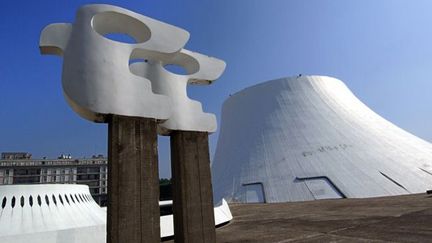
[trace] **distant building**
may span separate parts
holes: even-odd
[[[1,154],[1,159],[30,159],[32,155],[28,153],[24,152],[4,152],[2,153]]]
[[[96,202],[100,205],[106,205],[107,197],[107,158],[102,155],[94,156],[90,158],[72,159],[71,155],[62,155],[57,159],[31,159],[31,154],[21,152],[17,153],[6,152],[1,154],[0,167],[0,185],[23,184],[84,184],[89,186],[91,194]]]

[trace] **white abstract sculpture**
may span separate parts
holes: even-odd
[[[169,55],[171,59],[166,61],[151,61],[134,63],[130,65],[131,72],[135,74],[151,80],[153,91],[158,94],[163,94],[171,97],[173,112],[169,119],[163,123],[159,125],[159,133],[166,134],[172,130],[195,131],[201,131],[212,132],[216,131],[217,125],[215,114],[202,113],[201,103],[190,99],[187,96],[186,88],[187,84],[210,84],[212,80],[217,79],[222,73],[225,67],[225,63],[223,61],[186,50],[182,49],[179,53],[173,55]],[[188,74],[184,75],[175,74],[165,69],[163,65],[172,64],[184,65]]]
[[[220,60],[182,49],[188,40],[190,34],[184,30],[115,6],[97,4],[83,6],[77,13],[76,20],[74,24],[62,23],[48,25],[42,32],[40,40],[40,48],[42,53],[59,55],[64,57],[62,80],[65,97],[72,108],[81,116],[86,119],[97,122],[106,122],[106,115],[110,114],[158,119],[165,121],[158,127],[165,134],[172,130],[178,130],[212,132],[216,131],[216,120],[213,114],[204,113],[200,103],[187,97],[186,88],[187,83],[196,84],[210,83],[221,75],[225,67],[225,63]],[[137,43],[130,44],[111,40],[104,36],[111,33],[123,33],[133,37]],[[163,67],[170,64],[174,64],[184,67],[187,71],[188,75],[179,75],[170,72]],[[141,63],[133,63],[129,68],[130,60],[143,59]]]
[[[168,135],[173,131],[171,135],[173,166],[184,165],[173,176],[174,186],[173,190],[181,192],[177,197],[173,195],[174,209],[178,212],[174,218],[176,225],[175,240],[187,242],[189,238],[209,242],[215,242],[215,231],[213,227],[214,213],[212,209],[213,199],[211,192],[210,166],[208,146],[208,133],[216,131],[216,119],[214,115],[203,112],[201,103],[187,98],[187,84],[209,84],[220,76],[226,67],[223,61],[183,49],[189,37],[189,32],[115,6],[97,4],[80,7],[74,24],[51,24],[42,31],[40,42],[41,54],[56,54],[64,57],[62,80],[65,97],[69,104],[80,116],[91,121],[108,123],[108,146],[110,195],[115,195],[108,199],[107,220],[114,219],[111,224],[107,224],[107,242],[159,242],[158,198],[157,133]],[[117,33],[126,34],[133,38],[136,43],[127,43],[110,39],[108,35]],[[166,65],[175,65],[183,67],[188,73],[183,75],[170,72]],[[197,187],[192,188],[190,182],[182,177],[185,174],[196,176],[198,182],[193,182]],[[202,229],[190,233],[189,226]],[[129,189],[146,187],[146,192]],[[192,211],[183,205],[197,205]],[[202,164],[200,170],[194,170],[197,164]],[[120,197],[128,198],[129,202],[121,201]],[[184,188],[188,188],[187,193],[183,193]]]

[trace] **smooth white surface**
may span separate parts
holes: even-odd
[[[212,132],[216,131],[216,119],[214,115],[203,112],[200,102],[187,98],[187,84],[209,84],[223,73],[226,65],[223,61],[183,49],[189,38],[189,33],[182,29],[115,6],[100,4],[84,5],[79,9],[74,24],[63,23],[53,24],[46,26],[40,35],[40,49],[43,54],[51,54],[63,56],[64,60],[62,77],[62,81],[65,98],[73,109],[81,116],[89,120],[99,122],[106,122],[106,115],[111,114],[140,117],[153,118],[166,121],[159,126],[160,134],[167,134],[172,130],[183,130]],[[137,43],[126,43],[109,39],[104,36],[113,33],[123,33],[132,37]],[[184,75],[175,74],[165,69],[164,65],[176,65],[184,67],[188,72]]]
[[[106,211],[101,208],[92,198],[89,191],[88,186],[82,185],[52,184],[44,185],[8,185],[0,186],[0,242],[101,242],[105,242]],[[5,197],[7,201],[4,208],[1,207]],[[12,201],[15,197],[15,206],[12,208]],[[24,206],[21,206],[21,196],[24,201]],[[32,197],[33,205],[30,205],[30,197]],[[37,201],[40,196],[41,204]],[[47,196],[49,205],[46,200]]]
[[[217,128],[216,115],[203,112],[201,103],[197,101],[189,99],[187,92],[187,84],[209,84],[220,76],[223,72],[225,68],[225,64],[223,61],[205,56],[201,54],[191,52],[183,49],[175,58],[179,60],[166,62],[158,61],[138,62],[130,65],[131,72],[137,75],[151,80],[153,91],[158,94],[162,94],[172,98],[172,114],[168,120],[159,125],[159,134],[168,134],[173,130],[215,132]],[[190,74],[181,75],[173,73],[165,69],[164,65],[171,63],[177,64],[186,63],[188,58],[194,60],[187,70]]]
[[[266,202],[283,202],[345,197],[354,198],[384,196],[425,192],[432,184],[432,145],[425,141],[399,128],[372,111],[353,95],[343,82],[334,78],[322,76],[304,76],[279,79],[267,82],[245,89],[231,96],[223,105],[221,123],[221,131],[212,165],[212,173],[215,201],[223,197],[230,201],[247,202],[247,184],[262,184]]]
[[[0,186],[0,242],[29,243],[27,242],[60,243],[99,243],[106,242],[106,208],[102,208],[91,198],[88,186],[82,185],[60,184],[42,184],[40,185],[8,185]],[[215,225],[219,225],[230,221],[232,216],[227,203],[224,199],[221,204],[215,206],[214,210],[215,216]],[[174,232],[173,223],[173,215],[160,216],[160,223],[161,237],[166,237],[173,236]],[[161,201],[159,205],[164,206],[172,205],[172,201]],[[24,197],[24,206],[21,206],[21,197]],[[34,204],[30,207],[30,196],[31,196]],[[6,202],[4,209],[2,205],[4,197]],[[15,204],[12,208],[12,198],[15,198]],[[38,195],[41,199],[41,204],[38,203]],[[45,195],[47,196],[49,204],[46,203]],[[59,200],[61,195],[63,203]],[[53,197],[54,195],[56,203],[54,203]],[[67,196],[69,202],[65,201]]]
[[[153,94],[150,81],[132,74],[129,70],[128,65],[132,52],[137,49],[152,51],[156,58],[158,53],[174,53],[180,50],[186,43],[190,33],[177,27],[160,22],[125,9],[109,5],[97,4],[82,6],[78,11],[73,25],[62,23],[49,25],[42,31],[39,45],[42,53],[62,55],[64,59],[62,81],[65,97],[73,109],[81,116],[92,121],[103,122],[105,114],[113,114],[161,119],[168,119],[171,113],[169,97]],[[132,44],[113,41],[103,36],[109,33],[126,33],[135,38],[138,43]]]

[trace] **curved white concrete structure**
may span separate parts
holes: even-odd
[[[106,220],[106,211],[101,208],[92,198],[89,191],[88,186],[82,185],[52,184],[45,185],[16,185],[0,186],[0,242],[13,242],[17,243],[26,242],[77,242],[105,242]]]
[[[231,212],[227,203],[223,198],[222,200],[217,206],[216,204],[214,208],[215,226],[219,226],[227,223],[233,219]],[[161,216],[160,218],[161,234],[161,238],[170,237],[174,235],[174,224],[173,215],[172,214],[170,215]],[[159,203],[161,204],[164,203],[172,206],[172,201],[163,201]]]
[[[49,25],[43,29],[40,39],[40,49],[43,54],[51,54],[63,56],[64,60],[62,78],[62,82],[65,98],[73,109],[82,117],[92,121],[104,122],[106,114],[112,114],[162,119],[168,119],[171,114],[170,102],[168,97],[152,93],[150,81],[132,74],[129,70],[128,64],[135,49],[150,52],[157,57],[180,51],[189,39],[189,33],[182,29],[152,19],[122,8],[110,5],[96,4],[94,5],[85,5],[78,10],[74,24],[58,23]],[[124,33],[134,38],[137,43],[126,43],[119,41],[114,41],[104,36],[113,33]]]
[[[251,202],[283,202],[345,197],[352,198],[384,196],[423,192],[432,186],[432,145],[425,141],[399,128],[375,113],[354,96],[344,83],[334,78],[321,76],[302,76],[269,81],[246,89],[235,94],[226,101],[223,106],[221,131],[212,167],[213,184],[216,201],[224,196],[228,201]]]
[[[211,133],[216,131],[217,127],[217,122],[214,114],[204,113],[200,102],[190,99],[187,95],[187,84],[207,85],[218,78],[223,72],[225,68],[225,63],[218,59],[208,57],[201,54],[188,51],[183,49],[179,54],[176,62],[180,64],[190,62],[190,65],[186,66],[188,74],[179,75],[171,72],[164,68],[165,64],[160,61],[154,61],[138,62],[130,64],[130,71],[134,74],[147,79],[151,80],[152,88],[155,93],[166,95],[171,98],[172,103],[172,113],[169,119],[158,126],[159,133],[164,135],[169,134],[172,130],[193,131],[205,131]]]
[[[217,126],[216,119],[213,114],[204,113],[200,102],[188,98],[186,86],[190,84],[210,84],[222,74],[225,68],[225,63],[221,60],[183,49],[189,38],[189,33],[185,30],[147,17],[116,6],[100,4],[84,5],[79,9],[74,24],[64,23],[51,24],[44,28],[41,34],[39,46],[42,54],[51,54],[63,56],[64,60],[62,77],[62,81],[65,98],[73,109],[81,116],[86,119],[97,122],[106,122],[106,115],[113,114],[119,115],[152,118],[166,121],[159,125],[160,134],[167,134],[173,130],[215,132]],[[129,35],[137,43],[130,43],[108,38],[109,34],[121,33]],[[188,72],[185,74],[175,74],[164,67],[168,65],[182,66]]]
[[[106,208],[101,208],[92,198],[89,191],[88,186],[83,185],[61,184],[43,184],[39,185],[8,185],[0,186],[0,242],[29,243],[106,243]],[[233,219],[227,203],[223,200],[221,204],[215,206],[214,210],[215,216],[215,226],[220,225],[228,222]],[[173,236],[174,232],[173,225],[173,215],[165,215],[160,218],[160,222],[161,238]],[[173,201],[161,201],[160,206],[170,206]]]

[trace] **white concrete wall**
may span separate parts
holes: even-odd
[[[384,196],[423,192],[432,186],[432,145],[425,141],[399,128],[372,111],[352,94],[342,81],[330,77],[318,76],[302,76],[269,81],[243,90],[233,95],[225,101],[222,111],[221,131],[214,159],[212,163],[212,171],[215,200],[225,197],[229,201],[246,202],[248,184],[262,184],[265,202],[303,201],[316,199],[345,197],[354,198]]]

